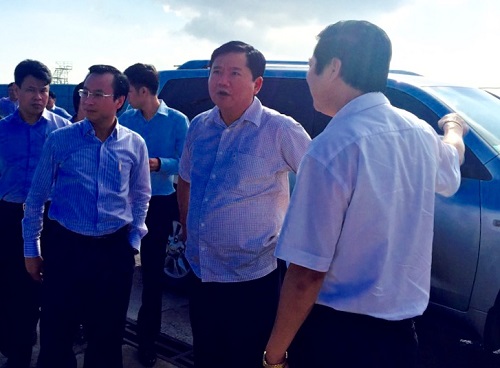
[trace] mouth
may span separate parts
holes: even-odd
[[[224,97],[230,96],[229,92],[225,91],[226,90],[221,90],[217,92],[217,95]]]

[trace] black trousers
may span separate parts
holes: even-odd
[[[85,329],[87,340],[84,368],[122,368],[122,342],[134,270],[134,259],[133,250],[128,241],[128,229],[125,227],[110,235],[103,237],[91,237],[78,234],[68,230],[55,221],[50,221],[46,242],[43,247],[44,269],[42,288],[42,304],[40,324],[40,346],[39,367],[48,368],[76,368],[76,360],[73,351],[74,331],[82,320]]]
[[[296,336],[289,350],[289,367],[294,368],[328,368],[332,367],[349,368],[367,367],[374,368],[411,368],[416,366],[418,343],[413,320],[389,321],[368,316],[338,311],[322,305],[315,305]]]
[[[141,250],[140,254],[143,289],[142,294],[142,304],[138,316],[138,330],[139,344],[141,348],[145,348],[152,349],[161,328],[162,296],[163,296],[163,269],[166,251],[166,245],[168,240],[168,236],[172,233],[172,221],[178,219],[178,207],[176,197],[176,192],[167,196],[153,196],[150,201],[146,222],[148,228],[148,232],[141,242]]]
[[[190,299],[190,317],[193,336],[194,360],[196,368],[230,367],[234,366],[246,368],[262,367],[262,355],[268,340],[276,314],[281,280],[279,271],[275,270],[267,276],[252,281],[232,283],[202,283],[200,279],[193,277]]]
[[[23,208],[22,204],[0,201],[0,334],[0,351],[8,356],[9,366],[17,368],[29,367],[31,361],[33,337],[39,317],[39,293],[40,285],[31,279],[25,268],[22,229]]]

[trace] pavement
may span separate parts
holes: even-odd
[[[192,360],[192,337],[189,322],[187,298],[179,293],[170,292],[166,290],[163,297],[163,305],[161,335],[158,340],[157,346],[158,350],[158,358],[154,368],[189,368],[194,367]],[[127,318],[127,323],[124,340],[123,349],[123,356],[124,368],[143,368],[144,366],[139,362],[138,357],[137,343],[135,331],[135,325],[138,313],[141,303],[142,282],[139,258],[137,256],[136,261],[136,267]],[[74,348],[75,354],[77,358],[77,367],[82,368],[86,343],[75,343]],[[38,342],[34,347],[32,359],[32,367],[36,367],[36,363],[39,351]],[[0,353],[0,368],[6,367],[6,358]]]

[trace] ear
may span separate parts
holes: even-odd
[[[263,83],[263,77],[258,77],[254,82],[254,96],[258,94],[258,93],[262,87]]]
[[[115,104],[117,112],[121,107],[122,107],[126,99],[126,96],[121,96],[115,100]]]
[[[138,91],[140,95],[144,95],[147,94],[148,90],[145,86],[141,87],[140,87],[139,91]]]
[[[338,77],[340,77],[340,73],[342,65],[342,64],[341,60],[337,58],[333,58],[328,67],[328,72],[330,73],[330,77],[334,79],[335,79]]]

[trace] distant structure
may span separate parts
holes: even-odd
[[[52,80],[52,84],[68,84],[68,77],[69,73],[72,69],[72,62],[64,61],[58,61],[60,62],[56,62],[56,67],[54,71]]]

